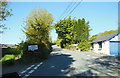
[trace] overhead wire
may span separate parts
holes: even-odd
[[[72,14],[74,13],[76,12],[74,12],[76,8],[80,5],[83,0],[82,0],[79,2],[78,3],[79,0],[78,0],[74,2],[73,1],[75,0],[72,0],[72,1],[63,12],[60,16],[57,21],[63,19],[65,19]]]
[[[72,14],[76,8],[80,5],[83,0],[80,1],[80,3],[79,1],[77,5],[76,3],[76,6],[70,11],[68,15],[63,18],[67,18],[70,14]]]

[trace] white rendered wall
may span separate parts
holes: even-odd
[[[102,42],[102,48],[99,48],[99,44],[98,43],[94,43],[94,44],[93,47],[94,45],[93,51],[97,53],[108,54],[109,56],[110,52],[110,47],[109,49],[110,45],[109,47],[109,41],[104,41],[106,42]]]
[[[102,43],[102,53],[104,54],[108,54],[109,56],[110,52],[110,42],[108,41],[106,41]]]
[[[120,34],[117,36],[116,36],[109,41],[120,41]]]

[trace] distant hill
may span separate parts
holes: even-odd
[[[12,48],[17,48],[17,45],[15,44],[0,44],[1,47],[4,48],[9,48],[7,47]]]

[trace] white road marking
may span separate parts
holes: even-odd
[[[32,65],[29,67],[25,69],[27,70],[24,70],[20,73],[23,74],[26,72],[28,72],[26,71],[30,69],[34,66],[36,65]]]
[[[25,70],[20,73],[22,74],[26,72],[27,71]]]
[[[30,74],[26,74],[23,78],[27,78]]]
[[[22,77],[25,78],[28,77],[30,74],[33,73],[35,70],[38,69],[39,66],[42,64],[44,64],[42,62],[37,65],[36,66],[35,65],[32,65],[27,68],[26,68],[26,70],[24,70],[20,73],[20,76],[26,72],[28,72],[28,73],[27,73]],[[32,69],[31,71],[28,72],[28,70]],[[33,69],[32,67],[34,67]],[[35,66],[35,67],[34,67]]]
[[[32,68],[33,67],[29,67],[25,70],[28,70]]]
[[[37,69],[39,67],[35,67],[32,69]]]
[[[44,64],[42,62],[39,64]]]
[[[36,70],[32,70],[28,73],[32,73]]]
[[[42,62],[38,64],[37,67],[38,67],[42,64],[44,64]]]

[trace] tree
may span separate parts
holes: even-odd
[[[84,18],[76,20],[73,30],[74,31],[73,35],[74,33],[73,37],[74,35],[74,43],[79,45],[78,46],[78,48],[79,46],[82,51],[86,51],[89,50],[90,45],[88,40],[89,38],[89,31],[91,30],[89,24],[89,22],[86,22]]]
[[[50,36],[49,38],[49,33],[52,28],[51,24],[52,24],[53,19],[52,14],[47,11],[46,9],[42,8],[35,8],[37,9],[33,9],[31,13],[29,15],[26,20],[26,23],[25,32],[27,39],[33,43],[45,43],[49,42]]]
[[[7,17],[11,16],[12,14],[9,12],[13,11],[7,7],[8,3],[6,0],[0,0],[0,28],[4,28],[6,26],[2,24],[3,22],[4,21],[5,21]],[[1,34],[3,32],[1,31],[0,31]]]
[[[76,22],[73,29],[74,33],[74,39],[75,43],[78,43],[85,40],[88,40],[89,36],[89,31],[91,30],[89,24],[88,26],[89,22],[86,22],[84,18],[76,20]]]
[[[85,46],[83,49],[86,50],[88,50],[89,46],[86,45],[87,44],[89,44],[89,40],[88,42],[89,36],[90,27],[89,24],[88,26],[89,22],[86,22],[84,18],[82,19],[74,20],[76,19],[71,19],[71,17],[70,17],[67,19],[61,20],[56,24],[55,25],[56,32],[58,33],[58,38],[57,45],[59,45],[63,48],[69,45],[74,44],[80,44],[78,47],[82,48],[83,46],[83,42],[85,45]]]
[[[71,18],[70,16],[68,19],[61,20],[57,23],[55,25],[56,33],[58,33],[58,40],[60,40],[60,42],[58,41],[60,44],[60,45],[62,48],[66,46],[66,44],[70,44],[72,40],[73,35],[72,37],[73,34],[72,33],[74,23],[72,19]]]

